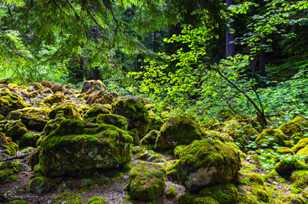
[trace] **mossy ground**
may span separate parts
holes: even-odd
[[[232,116],[224,117],[226,121],[214,125],[200,124],[191,118],[181,117],[166,117],[156,118],[153,106],[141,98],[112,96],[108,104],[87,104],[87,100],[99,96],[97,88],[105,88],[99,83],[89,83],[94,85],[82,93],[45,82],[32,85],[25,90],[26,95],[20,95],[18,91],[4,90],[0,94],[4,99],[12,98],[13,103],[7,103],[0,113],[0,160],[18,156],[22,157],[5,162],[0,162],[0,203],[72,203],[110,204],[131,203],[142,204],[146,203],[219,204],[257,204],[261,203],[278,204],[304,204],[308,198],[307,186],[308,182],[307,157],[308,142],[306,137],[307,121],[304,117],[298,116],[282,124],[262,129],[251,120]],[[39,108],[48,112],[34,112],[43,114],[45,125],[44,130],[36,128],[32,129],[23,116],[19,117],[19,112],[26,116]],[[208,183],[201,182],[209,172],[213,180]],[[109,166],[108,170],[101,171],[103,166]],[[163,137],[167,142],[159,143]],[[25,89],[21,87],[13,86],[17,89]],[[158,148],[163,144],[167,148]],[[94,101],[107,99],[103,97]]]

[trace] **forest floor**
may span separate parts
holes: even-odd
[[[60,127],[51,122],[56,120],[52,113],[61,114],[65,117],[92,121],[93,117],[85,117],[95,112],[95,117],[106,110],[102,108],[91,113],[91,108],[98,104],[104,104],[104,108],[114,114],[114,102],[119,97],[112,93],[108,92],[101,83],[91,83],[84,85],[82,92],[66,86],[47,82],[37,83],[27,86],[19,86],[2,82],[0,88],[0,130],[5,135],[0,144],[0,203],[69,203],[90,203],[89,200],[95,196],[102,196],[107,204],[134,203],[156,203],[160,204],[183,203],[218,203],[222,204],[235,203],[270,203],[277,204],[284,203],[296,204],[307,203],[308,196],[307,145],[307,119],[303,118],[287,122],[284,126],[262,129],[256,126],[254,120],[239,118],[229,118],[219,124],[212,126],[201,124],[200,127],[203,137],[215,138],[225,144],[235,144],[241,160],[237,179],[233,183],[236,187],[236,192],[224,192],[215,198],[215,192],[210,194],[215,202],[207,201],[209,194],[189,190],[187,183],[177,180],[168,170],[180,159],[170,151],[158,151],[155,146],[159,138],[155,140],[154,149],[150,134],[149,140],[140,140],[147,141],[146,145],[136,144],[131,148],[132,156],[128,166],[121,170],[117,168],[106,171],[96,171],[86,176],[79,175],[70,177],[66,175],[53,176],[54,172],[45,170],[37,169],[38,164],[42,165],[43,161],[42,140],[52,135],[52,131]],[[162,188],[164,192],[152,201],[141,200],[137,201],[130,198],[131,179],[132,175],[128,169],[133,168],[143,162],[158,164],[166,169],[167,175]],[[162,120],[155,123],[147,131],[158,129],[167,121]],[[47,181],[33,182],[33,179],[46,175]],[[62,163],[58,168],[70,171],[72,169],[63,166],[67,163]],[[73,109],[62,108],[66,104],[73,104]],[[226,195],[236,197],[231,199],[219,200]],[[135,133],[140,135],[138,127],[134,127],[138,130],[130,130],[131,134]],[[66,161],[78,163],[78,151],[71,158],[77,158],[77,161]],[[77,173],[84,164],[76,164]],[[282,143],[279,139],[281,135],[276,134],[281,134],[286,137]],[[285,126],[293,126],[291,130],[285,130]],[[67,147],[63,146],[63,150],[54,154],[65,152]],[[17,121],[21,121],[22,127],[16,125]],[[76,130],[69,129],[69,135]],[[188,195],[194,198],[186,199]],[[146,179],[150,181],[152,177]]]

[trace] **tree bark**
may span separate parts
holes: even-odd
[[[230,32],[230,28],[226,27],[226,36],[225,34],[226,47],[225,49],[226,57],[233,56],[235,53],[234,39],[234,37]],[[226,0],[227,7],[228,6],[229,6],[233,4],[233,0]]]

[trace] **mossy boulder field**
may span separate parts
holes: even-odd
[[[205,124],[189,115],[173,114],[166,117],[164,112],[155,111],[150,99],[132,96],[119,96],[110,92],[101,81],[92,80],[84,83],[82,91],[46,81],[32,84],[26,87],[0,82],[0,203],[100,204],[120,204],[124,203],[139,204],[149,203],[154,204],[254,204],[263,203],[280,204],[284,203],[297,204],[305,204],[308,198],[307,188],[308,160],[307,119],[300,115],[281,124],[263,128],[256,125],[255,121],[246,118],[228,117],[216,124]]]

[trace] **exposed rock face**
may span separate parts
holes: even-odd
[[[71,120],[67,119],[60,122],[60,124],[55,131],[51,132],[48,137],[44,138],[41,143],[40,150],[39,161],[43,174],[50,177],[69,175],[75,175],[76,176],[90,173],[97,170],[105,170],[118,169],[130,161],[131,157],[130,152],[130,145],[132,142],[132,137],[125,131],[111,125],[99,124],[89,124],[80,120]]]
[[[224,183],[234,181],[237,179],[239,168],[240,170],[240,160],[238,151],[231,145],[223,143],[217,140],[206,139],[204,140],[195,141],[191,144],[176,150],[176,154],[179,159],[174,168],[175,170],[176,178],[182,183],[189,189],[194,191],[206,186],[216,184]]]

